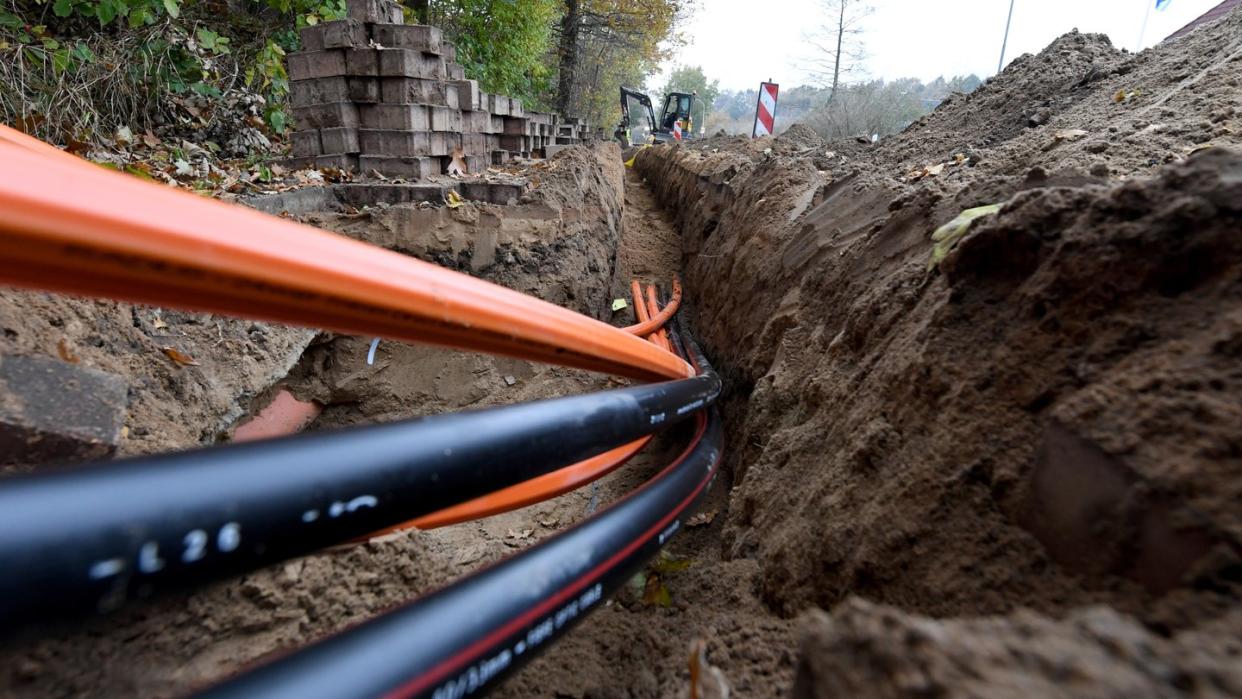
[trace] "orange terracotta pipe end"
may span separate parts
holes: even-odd
[[[281,389],[271,402],[256,415],[240,425],[233,431],[232,442],[243,442],[289,435],[301,432],[322,412],[323,406],[316,402],[299,400],[286,390]]]

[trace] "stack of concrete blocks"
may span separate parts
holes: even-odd
[[[555,141],[555,145],[575,145],[590,139],[592,132],[590,128],[585,121],[579,118],[562,118],[558,125]]]
[[[545,146],[580,142],[586,129],[580,120],[563,121],[553,114],[526,112],[520,100],[479,91],[478,82],[466,79],[453,47],[434,26],[403,24],[401,8],[390,0],[347,0],[347,18],[301,29],[303,51],[291,54],[287,60],[296,130],[293,134],[293,167],[337,167],[367,174],[375,171],[386,176],[418,179],[446,172],[455,150],[459,148],[469,172],[478,173],[493,165],[506,164],[512,157],[542,154]]]

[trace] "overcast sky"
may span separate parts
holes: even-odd
[[[870,76],[890,79],[913,76],[924,80],[974,72],[982,78],[995,74],[1010,0],[869,0],[875,11],[866,22],[863,36],[869,56],[867,63]],[[818,0],[702,0],[685,31],[692,41],[664,69],[676,64],[701,65],[709,78],[718,79],[725,89],[754,89],[761,80],[771,79],[789,87],[806,82],[806,74],[799,68],[807,51],[802,32],[819,25],[821,14]],[[1115,46],[1135,50],[1147,5],[1157,0],[1016,0],[1005,63],[1026,52],[1038,52],[1058,36],[1073,29],[1107,34]],[[1153,45],[1220,2],[1216,0],[1173,0],[1164,10],[1152,10],[1142,46]],[[652,87],[663,86],[665,74],[651,79]]]

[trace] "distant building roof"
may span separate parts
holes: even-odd
[[[1207,24],[1212,23],[1224,18],[1229,12],[1242,5],[1242,0],[1226,0],[1177,31],[1170,35],[1166,40],[1176,38],[1188,33],[1195,28]]]

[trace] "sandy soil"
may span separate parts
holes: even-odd
[[[698,332],[733,382],[729,436],[735,474],[724,541],[726,558],[759,562],[762,598],[781,617],[833,610],[803,648],[798,695],[988,695],[1051,686],[1082,696],[1163,695],[1191,690],[1235,694],[1241,539],[1236,506],[1242,486],[1242,407],[1235,343],[1242,326],[1241,157],[1242,93],[1237,88],[1242,11],[1221,24],[1136,56],[1114,50],[1102,37],[1070,34],[880,145],[820,141],[803,129],[779,139],[720,139],[642,152],[637,165],[676,215],[684,237],[688,283],[699,310]],[[1142,654],[1111,650],[1113,641],[1078,619],[1089,605],[1107,605],[1123,632],[1169,669],[1152,675]],[[1001,203],[999,213],[981,219],[937,262],[930,234],[968,208]],[[902,628],[924,626],[911,612],[946,620],[924,653],[906,651]],[[1001,665],[981,648],[996,630],[1027,659]],[[1084,658],[1083,683],[1067,683],[1077,665],[1042,662],[1048,656]],[[857,595],[888,606],[877,611],[850,600]],[[1126,674],[1093,663],[1103,653]],[[1041,620],[1025,637],[1026,614]],[[952,633],[978,637],[957,644]]]
[[[252,411],[255,402],[293,367],[314,336],[315,331],[120,303],[72,298],[0,288],[0,356],[44,357],[121,377],[128,385],[123,429],[114,451],[120,455],[158,452],[217,442],[237,420]],[[169,347],[196,364],[181,364],[165,353]],[[15,470],[29,470],[44,464],[20,461],[13,464]]]
[[[1221,24],[1136,56],[1118,51],[1100,37],[1072,33],[881,144],[822,141],[803,128],[776,139],[723,138],[641,151],[635,172],[622,170],[615,145],[566,151],[538,175],[538,186],[510,208],[469,202],[456,211],[412,206],[307,216],[314,224],[482,276],[621,325],[633,318],[607,310],[633,277],[664,282],[681,270],[688,288],[688,315],[726,381],[727,464],[700,520],[644,573],[669,589],[667,607],[626,590],[498,691],[500,696],[611,697],[684,696],[690,647],[700,641],[736,696],[1236,696],[1242,693],[1242,524],[1236,504],[1242,495],[1242,171],[1242,10]],[[573,524],[642,481],[676,449],[680,435],[671,433],[596,487],[493,519],[328,551],[77,625],[29,630],[0,648],[0,696],[174,696],[370,616]],[[133,380],[125,454],[211,443],[278,385],[326,404],[316,429],[593,390],[617,384],[579,372],[382,342],[374,365],[365,361],[369,339],[311,334],[257,326],[271,350],[259,352],[252,325],[117,305],[5,293],[0,300],[7,352],[58,355],[62,337],[81,361]],[[999,205],[934,255],[931,233],[966,209]],[[160,350],[166,332],[201,364],[177,369]]]

